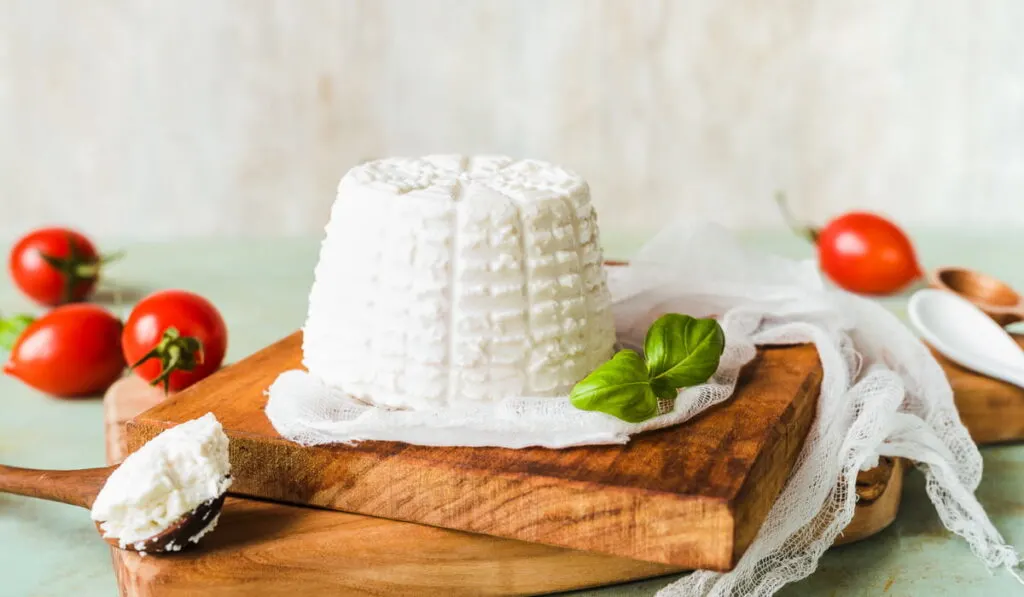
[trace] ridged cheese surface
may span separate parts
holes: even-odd
[[[554,396],[567,394],[575,383],[612,355],[615,338],[596,222],[586,182],[571,172],[546,162],[499,157],[428,156],[421,158],[392,158],[365,163],[349,171],[340,182],[316,268],[304,333],[304,364],[310,372],[356,397],[381,406],[418,409],[495,400],[512,396]]]

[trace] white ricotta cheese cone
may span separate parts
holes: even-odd
[[[595,215],[586,181],[573,173],[546,162],[495,157],[429,156],[417,159],[395,158],[368,162],[349,171],[340,182],[316,268],[304,333],[304,365],[313,376],[359,400],[386,407],[419,410],[492,402],[519,396],[566,396],[575,383],[612,355],[616,338]]]

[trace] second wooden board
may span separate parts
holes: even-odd
[[[971,371],[947,359],[933,350],[934,355],[945,371],[952,388],[956,405],[963,423],[967,428],[973,440],[979,444],[990,444],[1017,441],[1024,439],[1024,388]],[[1015,341],[1024,348],[1024,336],[1016,335]]]

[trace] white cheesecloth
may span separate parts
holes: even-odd
[[[880,455],[906,458],[919,467],[926,477],[927,492],[945,526],[968,541],[974,553],[989,569],[1008,567],[1017,578],[1019,558],[1014,548],[1006,544],[974,496],[982,471],[981,456],[959,418],[945,374],[930,352],[895,316],[873,301],[825,286],[814,261],[795,261],[745,250],[724,228],[697,221],[671,224],[639,250],[628,266],[608,270],[619,342],[641,347],[648,326],[666,311],[719,318],[727,343],[718,371],[708,384],[683,390],[671,411],[637,425],[601,413],[579,411],[565,398],[516,397],[489,405],[432,411],[385,410],[356,401],[302,370],[286,371],[269,387],[266,414],[281,436],[304,445],[385,439],[423,445],[563,448],[576,445],[626,443],[633,434],[682,422],[732,395],[740,369],[754,357],[757,345],[815,343],[824,372],[816,416],[792,473],[757,536],[732,572],[697,571],[660,590],[660,596],[767,596],[814,571],[819,558],[854,517],[856,473],[876,466]]]

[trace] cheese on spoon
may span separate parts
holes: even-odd
[[[221,425],[211,412],[203,416],[165,431],[128,456],[110,476],[92,506],[91,518],[99,523],[105,537],[117,539],[122,547],[148,539],[164,531],[180,518],[204,503],[222,496],[231,484],[228,442]],[[211,530],[216,523],[216,517],[194,540]]]

